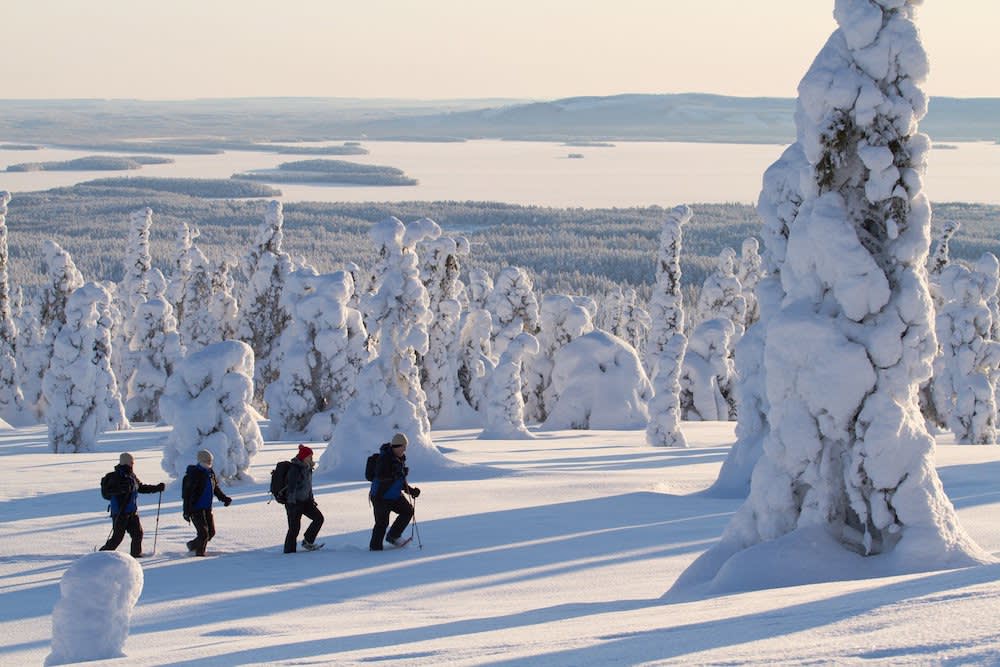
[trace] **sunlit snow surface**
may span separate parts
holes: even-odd
[[[713,482],[733,438],[732,423],[682,423],[689,449],[646,447],[643,431],[535,431],[536,440],[476,440],[476,430],[433,432],[434,443],[456,461],[479,465],[456,469],[452,478],[425,483],[415,467],[409,481],[423,490],[417,505],[419,538],[403,551],[368,552],[371,519],[366,483],[315,479],[318,502],[327,518],[319,539],[327,546],[316,553],[281,554],[285,523],[283,508],[267,501],[267,476],[276,461],[294,455],[297,442],[267,442],[248,470],[258,482],[225,488],[235,503],[214,510],[218,532],[206,559],[188,558],[184,544],[194,530],[182,520],[177,482],[164,492],[154,556],[140,561],[145,579],[120,660],[101,664],[157,665],[336,664],[472,665],[477,664],[596,665],[652,662],[682,664],[850,663],[868,661],[884,664],[997,664],[1000,655],[995,611],[1000,607],[1000,566],[790,586],[815,567],[837,580],[838,566],[819,542],[811,552],[774,550],[775,564],[767,580],[742,581],[738,572],[727,572],[729,589],[775,588],[678,601],[663,598],[680,573],[718,539],[740,501],[699,494]],[[125,449],[136,453],[136,473],[146,482],[159,482],[162,441],[168,429],[141,425],[133,430],[100,436],[96,453],[49,454],[43,427],[0,432],[0,665],[40,665],[52,650],[52,618],[64,572],[105,540],[110,527],[97,484]],[[1000,556],[1000,447],[952,445],[950,436],[939,437],[938,472],[966,530],[988,552]],[[145,551],[153,550],[157,495],[140,496]],[[309,443],[320,454],[325,444]]]

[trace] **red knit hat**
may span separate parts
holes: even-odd
[[[309,457],[313,455],[313,450],[305,445],[299,444],[299,450],[296,456],[297,459],[304,460]]]

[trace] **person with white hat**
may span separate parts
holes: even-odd
[[[165,491],[165,484],[148,485],[140,482],[133,470],[134,458],[131,453],[123,452],[119,458],[119,463],[109,475],[115,486],[115,493],[109,497],[109,507],[113,524],[111,535],[100,549],[102,551],[112,551],[117,549],[127,532],[131,539],[130,554],[136,558],[143,558],[142,545],[143,532],[138,513],[138,495]],[[102,479],[102,489],[104,484]]]
[[[394,546],[404,546],[410,540],[401,536],[413,516],[413,507],[402,494],[409,493],[414,499],[420,495],[420,488],[408,486],[407,480],[408,470],[405,453],[408,443],[407,435],[397,432],[389,443],[382,444],[374,478],[368,493],[373,507],[375,523],[370,540],[370,550],[374,551],[383,550],[383,540]],[[390,512],[396,513],[397,517],[389,527]]]
[[[197,464],[188,466],[182,482],[183,514],[184,520],[193,524],[196,530],[196,537],[187,543],[188,550],[198,556],[205,557],[208,542],[217,534],[212,511],[213,497],[218,498],[227,508],[233,500],[220,489],[213,467],[213,459],[211,451],[203,449],[197,452]]]

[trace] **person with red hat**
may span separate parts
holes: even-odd
[[[295,553],[303,515],[312,521],[303,534],[302,547],[310,552],[324,546],[315,542],[324,521],[324,517],[317,504],[313,495],[312,480],[314,465],[312,449],[300,443],[296,456],[291,459],[286,479],[286,509],[288,528],[284,544],[284,553]]]

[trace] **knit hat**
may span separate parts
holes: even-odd
[[[394,446],[404,446],[408,445],[408,440],[405,434],[401,433],[396,433],[392,438],[390,444]]]
[[[299,444],[298,448],[299,450],[295,458],[303,461],[307,458],[313,455],[313,450],[305,445]]]
[[[120,465],[128,465],[130,466],[134,464],[134,458],[132,454],[127,452],[120,453],[119,462]]]
[[[213,462],[213,455],[211,451],[204,449],[197,451],[197,459],[198,463],[201,463],[206,465],[211,466]]]

